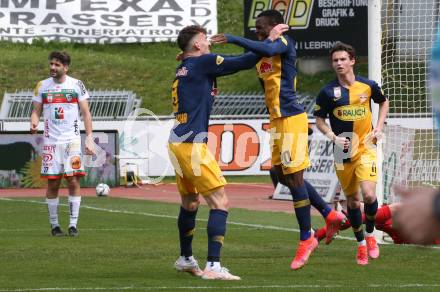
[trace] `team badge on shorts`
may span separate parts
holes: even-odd
[[[72,169],[73,169],[77,170],[81,168],[81,160],[80,156],[73,156],[72,158],[71,156],[70,162]]]

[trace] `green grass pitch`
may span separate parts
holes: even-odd
[[[351,231],[346,231],[330,245],[321,244],[306,266],[298,271],[290,271],[289,266],[299,237],[295,218],[291,214],[272,212],[261,212],[236,209],[230,209],[229,222],[221,261],[233,273],[242,277],[242,281],[206,281],[174,270],[173,264],[178,255],[178,239],[176,219],[179,205],[127,199],[83,197],[79,225],[80,237],[52,238],[50,234],[46,207],[42,198],[30,198],[0,199],[0,292],[25,291],[177,291],[230,290],[247,291],[330,290],[347,291],[364,290],[375,291],[411,290],[438,291],[440,287],[440,249],[409,246],[381,245],[381,257],[362,268],[355,263],[356,243],[352,240]],[[202,206],[199,212],[193,250],[203,269],[206,255],[206,228],[207,208]],[[61,227],[66,231],[68,220],[68,208],[64,197],[59,210]],[[313,217],[314,228],[324,223],[320,217]]]

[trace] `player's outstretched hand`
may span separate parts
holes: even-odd
[[[227,38],[224,33],[219,33],[221,34],[217,34],[211,37],[210,40],[211,44],[223,44],[228,42],[227,39]]]
[[[268,38],[272,41],[276,40],[277,39],[285,32],[289,30],[289,26],[285,24],[279,24],[274,27],[273,26],[272,30],[271,30]]]
[[[423,187],[408,189],[396,186],[393,190],[402,197],[402,205],[396,212],[393,219],[394,225],[409,242],[417,244],[430,244],[440,237],[440,220],[435,216],[434,209],[434,199],[438,193],[438,189]]]

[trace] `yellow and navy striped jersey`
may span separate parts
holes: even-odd
[[[176,123],[171,131],[169,141],[170,143],[181,142],[207,143],[208,124],[214,98],[217,93],[216,78],[220,76],[231,74],[241,70],[253,68],[260,58],[260,57],[250,52],[239,56],[223,56],[216,54],[206,54],[201,56],[185,58],[176,70],[176,76],[172,86],[173,111],[175,116]]]
[[[296,57],[295,42],[287,36],[282,36],[274,41],[267,40],[263,41],[255,41],[231,35],[226,35],[228,42],[236,44],[263,57],[256,66],[258,75],[263,85],[265,93],[265,101],[271,120],[276,118],[297,115],[304,112],[304,106],[298,102],[296,91],[296,77],[297,73],[295,65],[296,61]]]
[[[373,81],[356,75],[354,84],[347,88],[339,84],[338,80],[334,80],[322,88],[316,100],[314,115],[325,119],[329,115],[330,124],[333,132],[337,135],[344,133],[344,136],[349,137],[352,143],[356,143],[356,145],[351,145],[350,149],[356,150],[349,155],[352,160],[356,160],[364,151],[368,142],[366,138],[373,128],[372,121],[371,100],[377,103],[381,103],[387,100],[378,84]]]

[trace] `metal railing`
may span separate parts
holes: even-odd
[[[89,101],[90,109],[93,119],[106,119],[110,118],[114,119],[127,117],[132,111],[140,107],[141,103],[141,99],[137,98],[135,92],[124,90],[92,90],[94,91],[89,91],[90,97]],[[0,119],[5,120],[18,120],[27,119],[31,116],[33,91],[31,90],[20,90],[14,93],[5,93],[3,99],[2,105],[0,109]]]

